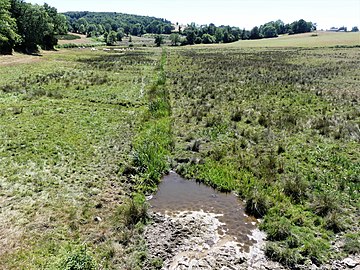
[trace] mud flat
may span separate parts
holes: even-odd
[[[194,181],[186,180],[172,172],[163,178],[158,191],[149,201],[151,208],[150,214],[153,222],[145,228],[145,239],[149,255],[152,261],[159,261],[163,263],[162,269],[166,270],[199,269],[219,269],[224,270],[228,269],[237,270],[249,269],[258,270],[262,269],[275,270],[288,269],[277,263],[269,260],[264,254],[266,235],[257,228],[258,220],[246,215],[241,201],[233,194],[221,193],[209,187]],[[345,259],[333,261],[321,266],[317,266],[308,261],[303,265],[298,265],[293,269],[351,269],[360,270],[360,260],[355,256],[351,256]],[[154,269],[151,265],[143,269]]]
[[[164,263],[162,269],[283,269],[279,264],[267,261],[263,250],[265,235],[257,229],[257,220],[246,215],[241,201],[233,194],[221,193],[207,186],[191,181],[183,179],[177,174],[172,172],[163,179],[158,192],[150,201],[153,223],[146,228],[145,236],[149,253],[153,259],[161,259]]]

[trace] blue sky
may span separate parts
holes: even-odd
[[[59,12],[72,11],[106,11],[127,13],[141,15],[146,15],[158,17],[185,24],[193,22],[200,24],[207,24],[211,23],[237,26],[243,28],[249,29],[256,25],[260,25],[269,21],[280,19],[286,23],[290,23],[301,18],[318,24],[318,29],[327,29],[333,26],[339,27],[346,26],[350,28],[357,25],[360,29],[360,0],[263,0],[105,0],[101,1],[95,0],[46,0],[46,3],[57,8]],[[26,0],[26,2],[43,4],[44,0]]]

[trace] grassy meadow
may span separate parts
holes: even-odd
[[[309,48],[318,47],[328,47],[355,46],[360,46],[360,32],[331,32],[319,31],[315,33],[308,33],[293,35],[284,35],[277,38],[257,40],[251,40],[239,41],[232,44],[233,46],[238,47],[244,48],[265,47],[305,47]]]
[[[246,211],[263,219],[261,227],[268,235],[267,256],[290,267],[310,261],[319,265],[331,259],[359,253],[360,117],[360,51],[355,47],[358,36],[354,34],[351,43],[341,44],[351,47],[335,47],[333,43],[324,41],[311,45],[299,37],[285,37],[271,40],[247,41],[226,45],[154,48],[137,48],[133,51],[110,52],[73,49],[49,52],[37,57],[18,55],[0,57],[0,259],[3,269],[76,269],[74,265],[82,264],[84,269],[157,269],[159,262],[148,261],[141,233],[147,216],[144,195],[154,191],[162,175],[172,167],[183,176],[196,179],[224,191],[233,191],[246,201]],[[302,41],[309,45],[301,48]],[[276,44],[263,46],[264,42]]]
[[[236,191],[246,202],[246,210],[254,216],[264,218],[260,228],[266,232],[269,241],[265,251],[269,257],[290,267],[310,260],[316,264],[322,264],[331,258],[359,252],[359,232],[360,114],[358,85],[360,81],[359,64],[359,50],[349,48],[305,48],[261,48],[241,49],[229,45],[212,48],[180,49],[169,51],[167,71],[171,82],[171,93],[173,120],[173,132],[175,139],[175,158],[178,170],[184,177],[195,178],[223,191]],[[333,244],[338,234],[343,244],[339,250]]]
[[[141,51],[119,54],[81,50],[69,50],[47,53],[37,59],[20,55],[13,56],[13,63],[0,66],[1,87],[0,104],[0,180],[1,192],[0,259],[3,269],[65,269],[64,264],[70,265],[75,258],[80,258],[89,265],[96,261],[96,266],[134,269],[131,261],[123,262],[126,249],[120,244],[122,239],[128,239],[131,233],[121,227],[122,222],[117,222],[122,211],[120,206],[129,197],[130,191],[127,178],[121,172],[129,160],[132,140],[140,126],[145,108],[147,87],[153,79],[155,67],[160,57],[160,51]]]

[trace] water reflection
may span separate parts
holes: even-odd
[[[251,246],[255,241],[250,239],[249,236],[252,230],[256,229],[256,219],[247,216],[244,211],[244,207],[241,201],[233,194],[222,193],[202,184],[181,178],[178,174],[171,172],[170,174],[164,177],[159,187],[158,191],[150,201],[151,206],[153,211],[162,213],[173,214],[180,211],[198,211],[202,210],[205,212],[220,214],[219,220],[226,224],[223,229],[225,230],[227,234],[236,238],[245,248]]]

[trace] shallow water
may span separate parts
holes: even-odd
[[[235,237],[242,247],[247,249],[257,241],[251,239],[252,231],[256,229],[256,219],[247,216],[244,211],[244,205],[234,194],[226,193],[222,193],[213,189],[203,184],[181,178],[178,174],[172,172],[163,178],[157,193],[153,197],[150,201],[151,208],[155,212],[165,213],[170,215],[180,211],[202,211],[211,213],[220,214],[219,219],[224,225],[222,230],[226,231],[226,234]]]

